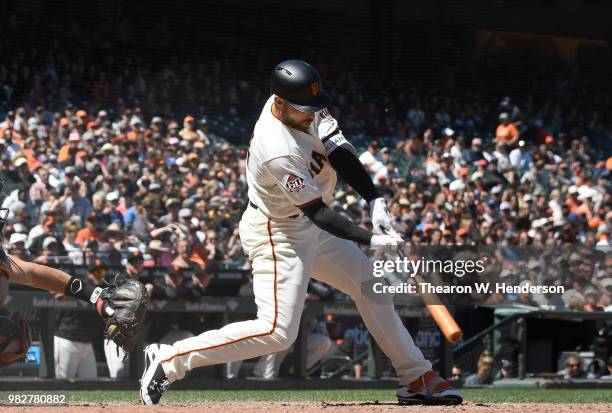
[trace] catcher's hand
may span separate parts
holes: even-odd
[[[144,285],[138,281],[125,276],[118,275],[110,286],[102,290],[99,297],[96,302],[96,308],[98,312],[102,317],[105,323],[105,333],[108,338],[112,340],[127,353],[132,352],[134,349],[138,340],[138,330],[143,321],[147,311],[148,303],[148,296]]]

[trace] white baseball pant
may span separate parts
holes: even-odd
[[[97,378],[97,369],[94,351],[92,343],[88,342],[81,342],[68,340],[54,335],[54,348],[55,376],[59,379],[72,379],[76,378],[83,379],[92,379]]]
[[[129,359],[123,349],[117,346],[114,341],[105,339],[104,342],[104,352],[109,373],[109,378],[120,379],[125,379],[129,378]]]
[[[306,338],[306,369],[310,369],[313,365],[324,357],[330,350],[332,346],[332,341],[328,336],[316,333],[310,333]],[[281,366],[289,350],[269,354],[261,356],[256,364],[253,372],[256,377],[267,379],[274,379],[278,377]],[[242,360],[228,363],[226,367],[226,378],[229,379],[237,378],[242,364]]]
[[[379,295],[375,301],[362,294],[361,283],[373,280],[372,264],[353,242],[338,238],[318,228],[307,217],[279,220],[269,219],[258,210],[249,206],[243,215],[239,229],[243,249],[248,255],[253,267],[253,286],[258,316],[253,320],[233,323],[216,330],[207,331],[197,336],[179,341],[170,346],[161,346],[160,354],[162,366],[170,382],[182,379],[187,371],[197,367],[246,359],[284,350],[291,345],[297,336],[308,283],[310,275],[348,294],[353,299],[366,326],[384,352],[390,359],[402,384],[411,383],[431,368],[431,363],[424,358],[396,313],[390,295]]]

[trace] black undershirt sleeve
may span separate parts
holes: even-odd
[[[344,181],[357,191],[368,203],[379,196],[370,176],[363,165],[353,153],[353,152],[344,146],[339,146],[332,151],[328,156],[330,163]]]
[[[328,207],[320,200],[301,209],[301,210],[315,225],[324,230],[337,237],[349,240],[365,245],[370,245],[370,241],[372,236],[368,231],[360,227]]]

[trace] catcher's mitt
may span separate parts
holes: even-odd
[[[105,333],[108,338],[112,340],[127,353],[132,352],[134,349],[138,340],[138,330],[143,321],[146,314],[148,303],[148,296],[144,285],[138,281],[125,276],[117,275],[113,283],[102,291],[96,304],[97,311],[102,317],[105,323]]]

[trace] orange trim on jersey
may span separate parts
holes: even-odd
[[[278,316],[277,284],[278,277],[277,274],[277,259],[275,251],[275,246],[272,238],[271,223],[270,219],[268,219],[267,230],[268,228],[269,239],[272,249],[272,254],[274,262],[274,317],[272,327],[270,331],[244,337],[220,344],[198,349],[188,351],[174,355],[161,361],[160,363],[165,363],[177,357],[183,356],[191,353],[205,351],[236,343],[240,341],[251,339],[251,338],[262,337],[270,335],[274,332],[276,327]]]
[[[312,200],[300,205],[295,205],[296,208],[302,208],[307,207],[317,202],[322,200],[322,197],[319,197]]]

